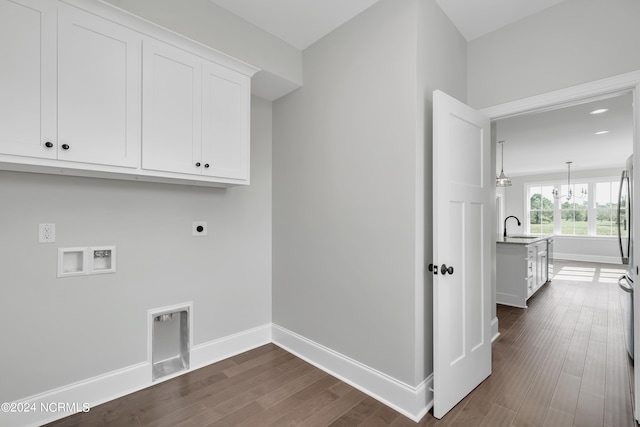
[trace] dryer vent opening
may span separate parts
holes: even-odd
[[[189,312],[188,307],[175,311],[156,313],[153,314],[152,329],[152,347],[151,351],[152,361],[152,377],[154,381],[157,379],[176,373],[180,371],[189,369]]]

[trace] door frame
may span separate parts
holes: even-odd
[[[501,119],[537,111],[550,110],[583,102],[591,98],[628,90],[632,91],[633,97],[633,151],[634,155],[633,168],[638,172],[640,163],[640,70],[590,82],[490,107],[478,110],[483,114],[489,117],[492,122]],[[634,369],[635,383],[635,418],[640,422],[640,369]],[[640,242],[640,209],[635,208],[633,212],[633,222],[638,225],[632,231],[634,242]],[[639,201],[640,190],[636,184],[640,183],[639,174],[635,173],[633,177],[633,200]],[[640,316],[636,315],[634,319],[634,342],[640,343]],[[633,304],[635,313],[640,313],[640,292],[634,292],[634,299]],[[640,360],[640,344],[634,348],[634,360]],[[497,333],[498,327],[497,315],[492,321],[493,331]],[[494,284],[492,296],[492,308],[496,306]],[[640,263],[640,255],[633,260],[637,270]],[[495,144],[495,135],[494,128],[492,125],[492,145]],[[495,272],[495,253],[493,259],[493,267]]]

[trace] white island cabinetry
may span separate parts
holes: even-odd
[[[496,285],[496,303],[523,308],[527,308],[527,300],[549,280],[548,273],[548,240],[551,236],[546,237],[514,238],[501,239],[497,242]]]

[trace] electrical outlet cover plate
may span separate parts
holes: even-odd
[[[49,223],[39,223],[38,243],[51,243],[55,242],[55,224]]]
[[[192,224],[192,232],[193,236],[206,236],[207,234],[207,223],[203,221],[194,221]]]

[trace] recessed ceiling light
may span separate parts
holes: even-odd
[[[602,130],[604,131],[600,131],[593,133],[596,135],[600,135],[609,133],[609,131],[607,130]]]
[[[597,109],[590,112],[590,114],[594,115],[599,114],[600,114],[604,113],[608,111],[608,109],[603,108],[601,109]]]

